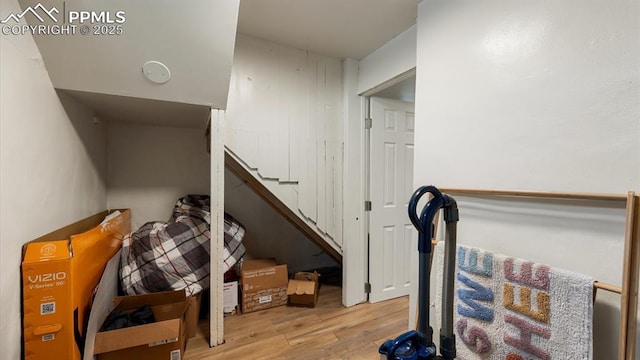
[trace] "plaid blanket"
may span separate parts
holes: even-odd
[[[124,292],[129,295],[163,291],[186,289],[188,295],[194,295],[209,287],[210,255],[210,218],[209,195],[189,195],[178,200],[168,222],[149,222],[125,237],[121,254],[120,278]],[[244,227],[229,215],[225,213],[225,235],[224,272],[234,265],[246,252],[241,242],[245,232]]]
[[[229,214],[225,213],[224,216],[224,241],[223,260],[224,258],[223,271],[226,272],[237,263],[238,263],[247,251],[242,243],[242,240],[245,234],[245,228]]]

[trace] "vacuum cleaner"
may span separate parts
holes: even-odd
[[[456,359],[455,336],[453,330],[453,314],[455,263],[456,239],[456,226],[459,219],[456,201],[451,196],[441,193],[435,186],[422,186],[413,193],[408,206],[409,217],[412,223],[418,231],[419,269],[418,296],[418,309],[417,330],[411,330],[399,336],[395,339],[385,341],[379,348],[380,359],[397,360]],[[434,233],[434,219],[440,209],[443,209],[443,215],[446,226],[443,289],[442,326],[440,334],[440,355],[437,355],[437,350],[433,340],[433,330],[429,323],[430,271],[431,264],[432,240]],[[430,194],[431,197],[418,216],[417,209],[418,203],[425,194]]]

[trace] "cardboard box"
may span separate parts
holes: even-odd
[[[80,360],[83,351],[89,312],[93,292],[108,261],[121,247],[122,238],[131,231],[130,210],[119,210],[119,214],[114,211],[105,211],[55,231],[23,245],[22,272],[23,306],[23,337],[26,360],[50,359],[54,353],[59,359]]]
[[[315,307],[317,303],[319,290],[319,274],[314,271],[313,273],[307,272],[299,272],[295,274],[293,279],[289,280],[287,292],[289,305],[300,306]]]
[[[147,324],[107,331],[101,331],[96,334],[94,350],[98,360],[154,360],[158,359],[179,360],[183,358],[186,345],[186,312],[189,304],[184,291],[171,291],[156,293],[118,297],[114,301],[116,305],[114,311],[132,311],[148,304],[152,309],[156,322]]]
[[[197,294],[189,297],[188,300],[189,304],[186,314],[187,338],[191,338],[196,335],[199,321],[200,311],[202,299],[202,292]]]
[[[286,305],[287,299],[288,274],[286,265],[277,265],[274,259],[260,259],[258,260],[247,260],[242,263],[241,275],[242,305],[242,312],[247,313],[274,307],[279,306]]]
[[[233,281],[231,282],[227,282],[223,284],[223,312],[225,316],[236,315],[238,310],[238,281]]]
[[[113,301],[118,295],[119,280],[120,258],[122,250],[119,250],[108,262],[104,270],[96,290],[89,315],[89,319],[85,336],[85,343],[83,360],[95,360],[94,353],[95,336],[109,314],[114,309],[115,305]]]

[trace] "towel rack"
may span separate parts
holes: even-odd
[[[595,281],[593,285],[595,289],[600,289],[619,294],[622,294],[622,287],[598,281]]]
[[[561,199],[593,201],[615,201],[625,205],[626,209],[624,250],[623,259],[623,270],[622,287],[598,281],[594,282],[594,288],[615,293],[621,294],[620,336],[618,346],[619,360],[634,360],[636,347],[635,341],[637,322],[638,289],[640,254],[640,196],[631,191],[624,195],[619,194],[552,192],[542,191],[514,190],[474,189],[449,188],[441,188],[441,192],[457,195],[492,197],[515,197]]]

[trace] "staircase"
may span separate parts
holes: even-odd
[[[232,72],[227,109],[225,115],[225,166],[249,184],[252,189],[310,239],[315,242],[337,261],[341,263],[342,243],[342,65],[341,60],[244,36],[238,35]]]

